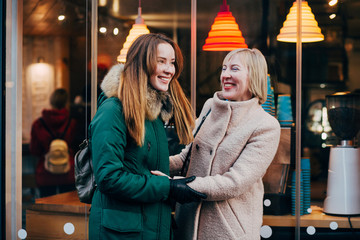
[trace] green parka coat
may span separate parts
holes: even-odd
[[[110,70],[101,86],[104,92],[98,98],[98,110],[89,127],[89,136],[93,162],[95,179],[98,187],[94,194],[91,207],[89,222],[89,239],[144,239],[148,240],[157,239],[171,239],[171,208],[167,200],[169,194],[170,182],[167,177],[151,175],[150,170],[159,170],[165,173],[169,174],[169,157],[167,141],[162,118],[168,114],[166,111],[163,115],[164,108],[155,91],[150,89],[152,94],[148,99],[154,115],[158,114],[154,121],[145,120],[145,139],[142,147],[137,146],[129,135],[125,122],[120,99],[112,96],[117,90],[120,73],[123,69],[123,65],[117,65]]]

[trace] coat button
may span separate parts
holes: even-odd
[[[200,145],[196,144],[196,149],[199,150],[199,146]]]
[[[210,153],[211,156],[213,151],[213,150],[211,148]]]

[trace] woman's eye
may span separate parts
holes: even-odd
[[[238,71],[240,69],[236,67],[234,67],[233,66],[232,71]]]

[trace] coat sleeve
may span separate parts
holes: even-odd
[[[248,141],[245,147],[233,165],[223,174],[218,174],[214,176],[198,177],[192,182],[188,184],[191,188],[208,195],[206,201],[219,201],[238,197],[241,195],[246,193],[256,182],[261,181],[267,169],[271,163],[276,153],[280,137],[280,127],[276,119],[270,119],[263,119]]]
[[[127,143],[127,129],[124,118],[122,113],[120,100],[108,99],[100,106],[90,126],[91,144],[95,179],[98,186],[99,191],[114,198],[127,201],[146,202],[155,202],[168,199],[170,184],[168,177],[150,175],[142,175],[130,172],[131,170],[125,169],[123,163],[125,150]]]

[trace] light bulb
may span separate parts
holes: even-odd
[[[65,15],[61,14],[58,16],[58,20],[61,21],[63,21],[65,19]]]

